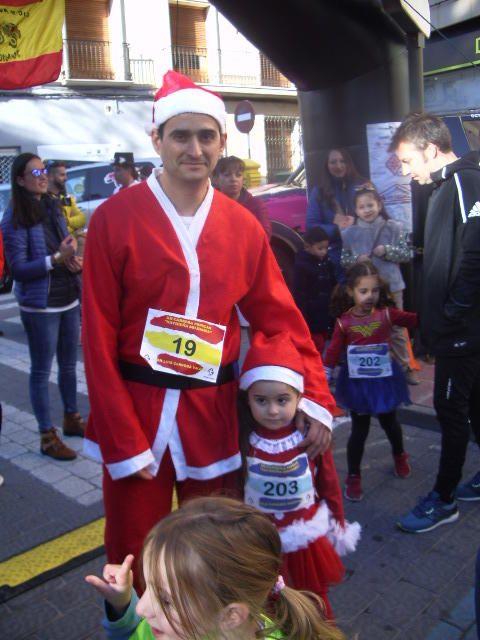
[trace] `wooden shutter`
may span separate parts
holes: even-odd
[[[261,82],[262,86],[280,87],[285,88],[292,87],[292,85],[287,78],[280,73],[266,56],[260,51],[261,75]]]
[[[109,0],[66,0],[65,10],[69,69],[69,77],[73,78],[100,79],[115,79],[111,63],[111,48],[109,26]]]
[[[197,82],[208,82],[208,74],[205,24],[207,8],[184,7],[173,3],[169,8],[173,59],[175,69]]]

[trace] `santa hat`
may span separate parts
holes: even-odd
[[[175,71],[169,70],[163,77],[163,84],[155,95],[152,113],[152,122],[148,126],[148,134],[174,116],[185,113],[195,113],[209,115],[217,121],[222,133],[226,133],[226,112],[224,102],[220,96],[196,84],[189,78]]]
[[[244,362],[240,378],[240,388],[246,390],[255,382],[261,380],[276,381],[286,383],[302,393],[304,388],[303,379],[304,369],[301,357],[290,337],[286,332],[269,337],[260,332],[254,335],[251,345]]]

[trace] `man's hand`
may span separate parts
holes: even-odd
[[[134,555],[128,554],[121,565],[115,564],[106,564],[103,570],[103,579],[93,575],[89,575],[85,577],[85,581],[94,587],[111,606],[116,614],[121,617],[130,604],[132,593],[133,577],[132,566],[134,559]]]
[[[154,477],[152,473],[148,470],[148,467],[144,467],[146,468],[141,469],[132,475],[136,477],[146,480],[152,480]]]
[[[314,419],[300,411],[297,415],[296,420],[296,426],[299,431],[305,435],[304,439],[298,446],[305,448],[309,458],[313,459],[319,455],[324,453],[329,447],[331,442],[332,436],[331,430],[325,425],[319,421]]]

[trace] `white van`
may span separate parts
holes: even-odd
[[[96,207],[113,194],[116,186],[113,175],[113,168],[111,163],[95,163],[77,165],[67,169],[67,175],[66,190],[68,194],[73,195],[81,208],[87,216],[87,225]],[[0,189],[0,221],[10,199],[10,184],[1,184]],[[155,167],[162,163],[159,157],[146,160],[139,160],[134,163],[138,171],[143,166]]]

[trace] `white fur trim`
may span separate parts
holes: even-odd
[[[343,556],[354,551],[361,536],[361,525],[357,522],[350,523],[346,520],[343,528],[332,516],[324,500],[322,501],[312,519],[308,521],[302,519],[296,520],[286,527],[278,529],[282,543],[282,550],[286,553],[298,551],[299,549],[307,548],[309,544],[322,537],[326,536],[339,555]]]
[[[249,437],[249,444],[256,449],[260,450],[269,454],[277,454],[283,452],[289,451],[297,447],[302,442],[304,438],[303,434],[298,431],[296,431],[283,438],[271,439],[267,439],[259,436],[256,432],[252,431]]]
[[[265,365],[250,369],[243,373],[240,378],[240,388],[246,390],[254,383],[260,380],[276,381],[285,383],[291,386],[301,393],[302,393],[304,388],[302,375],[288,368],[274,365]]]
[[[335,519],[331,518],[330,521],[330,529],[327,536],[330,541],[339,555],[343,556],[354,551],[361,537],[361,525],[357,522],[351,523],[345,520],[345,525],[343,528]]]
[[[326,426],[332,431],[333,417],[328,410],[320,405],[312,401],[305,397],[300,400],[298,407],[300,411],[301,409],[306,415],[319,421]]]
[[[307,521],[302,519],[296,520],[286,527],[279,528],[279,532],[281,539],[283,552],[287,553],[296,551],[303,548],[307,548],[309,544],[317,539],[325,536],[328,534],[330,523],[329,511],[325,501],[322,501],[312,519]]]
[[[189,88],[178,90],[170,94],[155,101],[153,107],[153,126],[158,127],[174,116],[185,113],[195,113],[208,115],[215,119],[218,123],[222,132],[225,133],[226,129],[226,114],[225,105],[222,99],[214,94],[200,88]]]
[[[108,470],[112,479],[115,480],[130,476],[154,462],[154,457],[150,449],[149,449],[129,459],[117,463],[105,464]]]
[[[221,476],[241,468],[241,457],[239,452],[230,457],[216,462],[204,467],[196,467],[186,466],[186,477],[198,480],[207,480]]]

